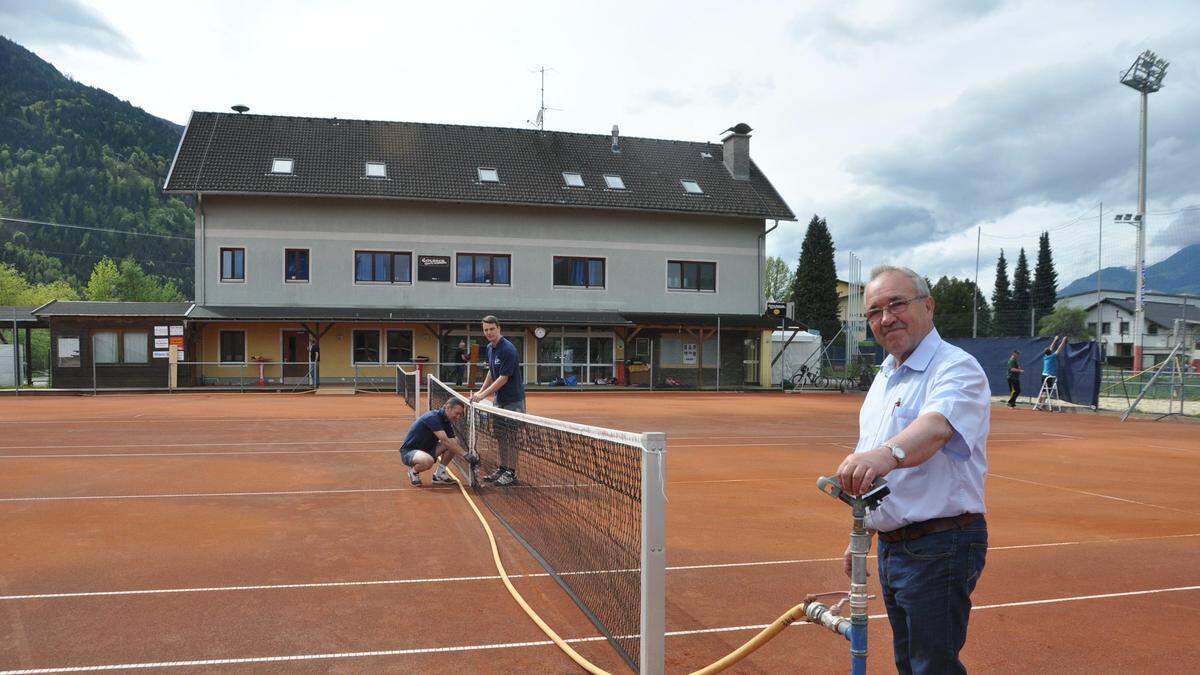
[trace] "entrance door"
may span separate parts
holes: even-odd
[[[282,352],[284,362],[283,373],[283,378],[304,378],[308,373],[308,345],[309,341],[308,334],[304,331],[285,331],[282,335]]]
[[[760,351],[760,340],[758,336],[744,338],[743,345],[743,356],[744,384],[749,385],[758,385],[760,381],[759,371],[760,359],[759,355]]]

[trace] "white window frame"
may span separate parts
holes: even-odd
[[[389,250],[365,248],[361,249],[353,249],[352,254],[351,275],[352,283],[357,286],[412,286],[414,277],[414,265],[416,254],[411,250]],[[393,266],[391,276],[394,280],[394,255],[399,254],[405,254],[409,256],[409,281],[361,281],[357,279],[357,257],[358,253],[389,254],[393,256]]]
[[[82,368],[81,339],[79,335],[69,335],[67,336],[58,336],[56,343],[55,363],[57,368]],[[74,354],[64,357],[63,352],[64,342],[69,347],[70,341],[74,341]],[[76,362],[73,364],[63,364],[64,359],[72,359]]]
[[[386,345],[384,341],[385,337],[382,333],[382,329],[378,328],[352,328],[351,331],[349,349],[349,358],[351,367],[356,366],[385,365],[386,353]],[[368,361],[360,362],[356,360],[355,353],[356,349],[355,342],[355,334],[360,333],[369,333],[375,331],[377,339],[377,356],[378,360],[374,362]]]
[[[135,365],[148,365],[151,361],[150,331],[146,329],[139,330],[135,328],[120,331],[120,361],[122,364]],[[129,361],[127,355],[128,352],[126,338],[130,335],[141,335],[143,340],[144,359],[140,361]]]
[[[605,174],[604,178],[607,189],[612,190],[623,191],[627,189],[622,176],[615,174]]]
[[[501,183],[500,179],[498,169],[491,167],[481,167],[477,167],[478,183]]]
[[[249,363],[248,346],[248,332],[244,329],[218,329],[218,336],[217,347],[218,351],[217,358],[218,363],[222,365],[244,365]],[[242,333],[243,339],[243,361],[223,361],[222,346],[223,340],[222,335],[226,333],[238,333]]]
[[[582,173],[578,172],[565,171],[561,173],[566,187],[575,187],[580,188],[585,187],[585,182]],[[578,182],[572,182],[573,180]]]
[[[107,329],[95,330],[91,331],[92,360],[95,365],[100,366],[121,365],[121,331],[118,329]],[[100,361],[97,356],[96,341],[97,336],[111,334],[115,336],[113,347],[114,349],[113,359],[110,361]]]
[[[455,252],[452,259],[452,279],[456,287],[487,288],[510,288],[514,285],[513,281],[514,269],[512,252],[494,251],[488,251],[468,250],[470,251]],[[506,284],[490,283],[458,282],[458,258],[463,255],[478,256],[506,256],[509,260],[509,282]]]
[[[276,157],[272,159],[270,175],[294,175],[294,166],[295,162],[293,158],[285,157]],[[284,163],[286,163],[287,169],[286,171],[280,170]]]
[[[244,246],[219,246],[217,259],[218,269],[218,282],[228,284],[243,284],[247,283],[249,274],[249,267],[247,263],[247,248]],[[243,259],[243,275],[241,279],[233,278],[227,279],[223,277],[223,254],[224,250],[241,250]]]
[[[552,254],[551,259],[551,282],[553,290],[592,292],[607,292],[609,289],[610,273],[609,260],[608,256],[588,254]],[[596,259],[604,260],[604,286],[588,286],[558,285],[554,283],[554,258],[567,258]]]
[[[692,195],[701,195],[705,193],[697,181],[692,179],[680,179],[680,184],[687,194]]]
[[[367,161],[364,165],[364,178],[383,180],[388,179],[387,165],[386,162],[374,161]],[[371,173],[373,168],[377,168],[382,172],[375,174]]]
[[[282,263],[283,281],[285,285],[306,284],[311,283],[313,268],[313,256],[311,247],[295,246],[285,246],[283,249],[283,256]],[[307,252],[308,258],[308,278],[303,280],[291,280],[287,278],[287,266],[288,262],[287,257],[289,251],[303,251]]]
[[[720,285],[720,265],[718,261],[709,259],[700,259],[666,258],[664,265],[664,283],[666,291],[670,293],[698,293],[716,295],[719,293]],[[710,263],[714,265],[714,289],[710,290],[675,288],[670,287],[670,282],[669,267],[672,262],[679,263]]]
[[[416,363],[412,360],[406,361],[392,361],[388,359],[388,346],[387,339],[389,333],[396,332],[404,332],[409,333],[410,341],[410,349],[412,353],[412,358],[416,358],[416,343],[415,338],[416,332],[410,328],[384,328],[382,338],[380,349],[380,357],[383,361],[384,365],[392,365]]]

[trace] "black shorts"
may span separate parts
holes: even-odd
[[[1043,374],[1043,387],[1054,387],[1056,380],[1056,376]]]

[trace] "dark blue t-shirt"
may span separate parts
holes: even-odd
[[[517,350],[511,342],[502,337],[494,347],[490,342],[487,347],[487,361],[493,381],[499,377],[505,375],[510,379],[496,393],[496,405],[502,406],[521,401],[525,399],[520,358]]]
[[[424,414],[411,425],[402,446],[402,450],[423,450],[431,455],[435,453],[438,441],[434,431],[444,431],[448,437],[455,437],[453,428],[442,409],[436,409]]]

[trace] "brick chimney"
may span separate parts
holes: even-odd
[[[723,161],[727,169],[735,180],[749,180],[750,174],[749,141],[752,128],[747,124],[743,122],[735,125],[725,131],[727,135],[722,139],[723,147]]]

